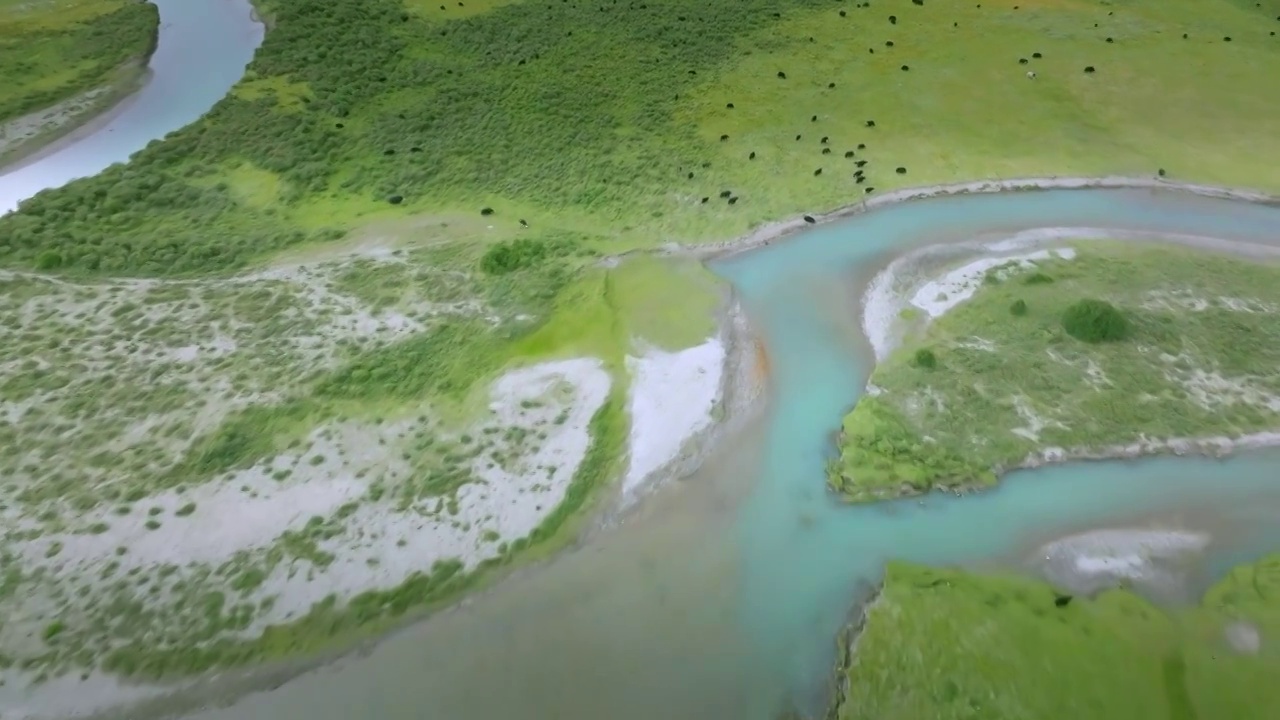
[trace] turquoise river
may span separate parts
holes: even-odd
[[[771,359],[765,411],[721,446],[696,474],[653,495],[614,528],[545,565],[508,579],[489,592],[394,635],[370,650],[194,716],[208,720],[417,720],[600,720],[765,720],[786,703],[811,710],[821,702],[836,633],[858,596],[874,585],[887,557],[936,563],[1024,563],[1034,546],[1061,534],[1102,527],[1167,527],[1203,530],[1214,538],[1202,574],[1280,546],[1280,453],[1260,450],[1225,460],[1175,458],[1065,465],[1013,474],[996,491],[960,498],[946,495],[859,508],[840,505],[824,489],[823,470],[839,421],[863,388],[872,363],[859,323],[861,287],[893,255],[921,245],[1005,236],[1034,227],[1088,227],[1203,235],[1265,243],[1280,241],[1280,208],[1150,190],[1073,190],[959,196],[901,203],[827,225],[711,265],[734,285]]]

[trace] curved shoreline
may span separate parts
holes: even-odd
[[[153,77],[149,54],[140,69],[133,71],[125,81],[116,85],[104,86],[106,101],[96,105],[87,112],[73,115],[69,121],[37,134],[30,140],[20,143],[0,157],[0,176],[21,170],[63,150],[102,130],[131,105]],[[47,113],[54,110],[64,103],[60,103],[31,114]]]
[[[151,61],[158,47],[163,18],[159,17],[159,6],[152,0],[139,0],[156,7],[156,22],[151,31],[148,44],[143,53],[127,60],[114,70],[121,78],[95,89],[76,95],[9,121],[0,125],[20,123],[30,116],[58,112],[58,108],[87,94],[101,93],[104,101],[90,100],[91,107],[84,113],[71,113],[65,122],[54,125],[0,153],[0,175],[22,168],[104,127],[109,120],[120,113],[128,103],[142,90],[152,77]]]
[[[1119,176],[1086,177],[1078,176],[1044,176],[1001,180],[986,180],[912,187],[893,191],[823,213],[811,214],[816,222],[808,223],[800,216],[768,223],[738,238],[714,243],[691,245],[677,244],[661,253],[690,255],[706,260],[721,259],[764,246],[809,228],[854,216],[882,207],[917,200],[956,195],[1084,189],[1136,189],[1169,190],[1202,196],[1268,205],[1280,205],[1280,196],[1251,188],[1234,188],[1147,178]]]
[[[731,411],[710,425],[703,438],[690,439],[679,461],[656,473],[650,482],[659,484],[672,478],[690,473],[698,467],[703,459],[718,446],[724,436],[733,434],[727,431],[741,415]],[[341,657],[347,656],[353,650],[360,652],[388,637],[390,633],[365,642],[354,648],[348,647],[323,657],[298,660],[286,669],[263,667],[247,668],[241,676],[254,675],[253,679],[242,684],[241,688],[261,689],[282,684],[292,677]],[[736,336],[736,341],[726,343],[725,369],[721,380],[731,389],[736,382],[742,390],[750,385],[737,380],[743,376],[735,367],[750,367],[753,359],[748,344],[751,335],[728,330],[730,336]],[[900,197],[882,196],[877,204],[859,203],[825,216],[823,221],[855,214],[895,202],[934,196],[926,193],[941,194],[963,194],[974,190],[955,189],[950,192],[941,192],[936,188],[927,188],[923,190],[903,191]],[[736,302],[731,302],[721,325],[722,335],[733,324],[741,323],[742,328],[748,327],[748,320],[736,310]],[[466,604],[476,593],[467,593],[440,610]],[[800,221],[795,229],[780,232],[779,236],[791,235],[797,229],[805,229],[808,224]],[[1260,198],[1254,201],[1275,202],[1271,196],[1252,195],[1240,199]],[[768,241],[758,241],[753,245],[735,248],[733,252],[751,249]],[[185,695],[183,687],[165,689],[165,694],[174,691]],[[948,187],[965,188],[975,185],[989,186],[990,182]],[[749,241],[758,235],[758,231],[736,242]],[[721,395],[725,400],[739,391],[732,391]],[[538,564],[525,567],[525,571],[535,571]],[[587,541],[589,537],[581,537],[575,546]],[[742,408],[747,409],[758,405],[749,402]],[[1209,188],[1213,193],[1232,192]],[[987,189],[982,192],[996,192],[1000,189]],[[219,685],[217,679],[210,678],[212,684]],[[102,708],[112,711],[121,706]],[[1025,190],[1025,187],[1016,187],[1009,190]],[[491,587],[480,592],[491,591],[496,588]],[[1163,189],[1169,184],[1160,184]],[[499,583],[503,578],[496,578]]]
[[[110,86],[98,96],[103,101],[92,109],[13,148],[0,165],[0,215],[6,215],[38,192],[63,186],[76,179],[97,175],[111,165],[126,162],[132,154],[196,121],[222,100],[243,77],[270,25],[250,0],[231,0],[232,6],[208,0],[181,4],[174,0],[144,0],[155,7],[159,17],[147,55],[131,61],[135,68],[126,83]],[[172,92],[173,87],[191,87],[189,66],[198,66],[210,74],[201,77],[197,92]],[[252,44],[242,67],[236,63],[233,80],[226,76],[232,71],[228,59],[245,52],[247,44]],[[230,17],[228,8],[244,3],[244,19]],[[226,89],[209,98],[205,87],[214,88],[220,78]],[[225,52],[227,58],[210,58],[212,52]]]

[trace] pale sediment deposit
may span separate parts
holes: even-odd
[[[491,427],[521,438],[469,459],[469,475],[453,496],[430,496],[407,501],[405,494],[388,492],[376,501],[369,499],[379,482],[389,486],[416,469],[400,457],[404,439],[431,427],[429,420],[409,419],[379,424],[353,422],[324,426],[312,432],[302,447],[180,493],[169,491],[142,501],[153,509],[118,520],[110,509],[98,511],[84,519],[109,526],[101,534],[47,534],[21,547],[33,563],[57,548],[57,574],[78,578],[99,574],[109,562],[125,575],[134,569],[247,560],[259,553],[268,554],[278,539],[307,529],[315,517],[330,527],[299,556],[276,562],[264,557],[248,600],[270,601],[270,610],[258,613],[248,631],[291,618],[332,593],[342,600],[366,589],[395,586],[414,572],[428,572],[435,562],[456,559],[467,569],[495,555],[510,541],[527,536],[560,502],[590,444],[589,421],[608,396],[611,379],[598,360],[583,358],[546,363],[510,371],[494,383],[488,412],[468,431],[482,438]]]
[[[921,285],[910,301],[911,305],[922,310],[932,318],[938,317],[973,296],[988,273],[994,270],[999,276],[1005,267],[1020,271],[1033,267],[1036,262],[1054,258],[1071,259],[1076,254],[1070,247],[1011,255],[994,255],[975,260],[961,267],[949,271],[940,277],[928,281]]]
[[[1205,533],[1171,529],[1108,529],[1088,532],[1059,539],[1042,546],[1034,560],[1049,581],[1072,593],[1089,594],[1122,584],[1133,584],[1160,595],[1177,596],[1185,590],[1189,562],[1204,552],[1211,538]]]
[[[639,357],[627,357],[627,366],[631,376],[631,387],[628,405],[631,417],[630,458],[622,489],[624,494],[633,492],[649,478],[678,458],[689,439],[706,429],[714,422],[714,410],[721,397],[723,370],[726,358],[725,346],[719,338],[714,337],[699,345],[673,352],[648,347]]]
[[[78,658],[100,661],[123,646],[135,654],[193,651],[211,640],[253,640],[268,626],[301,617],[325,601],[338,604],[370,590],[390,590],[416,575],[448,578],[496,557],[533,532],[561,505],[592,442],[590,423],[610,395],[613,379],[600,360],[583,356],[506,368],[483,380],[467,401],[426,394],[418,400],[385,407],[296,405],[316,374],[340,366],[352,350],[375,351],[455,323],[520,323],[517,313],[478,300],[469,272],[442,271],[430,264],[430,251],[375,251],[207,281],[130,280],[79,282],[31,273],[0,272],[0,374],[0,468],[8,482],[0,491],[5,531],[0,556],[9,592],[0,594],[0,648],[18,663],[3,670],[4,715],[44,704],[51,694],[131,697],[111,692]],[[256,435],[280,438],[228,465],[202,471],[206,447],[234,453],[259,441]],[[262,413],[242,430],[225,433],[246,412]]]
[[[938,317],[972,296],[989,270],[1011,263],[1025,270],[1039,260],[1074,258],[1074,250],[1063,243],[1073,240],[1104,239],[1143,242],[1167,242],[1210,251],[1228,252],[1246,257],[1274,258],[1280,255],[1278,248],[1196,235],[1115,230],[1092,227],[1046,227],[1028,229],[1004,237],[920,248],[896,258],[869,282],[862,299],[862,326],[878,361],[884,360],[902,341],[907,330],[919,326],[910,319],[913,314],[923,312],[929,320]]]

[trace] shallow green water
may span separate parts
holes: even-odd
[[[1214,565],[1280,546],[1280,452],[1257,452],[1225,461],[1188,458],[1074,465],[1018,473],[993,492],[964,498],[945,496],[860,508],[837,505],[825,491],[822,468],[832,448],[831,433],[864,384],[871,363],[860,333],[855,284],[904,248],[1034,227],[1083,226],[1165,231],[1261,241],[1280,241],[1280,210],[1148,191],[1067,191],[949,198],[905,204],[849,219],[713,266],[736,285],[770,353],[772,377],[768,412],[688,481],[663,489],[619,529],[545,567],[503,583],[492,592],[391,638],[364,657],[354,658],[200,717],[226,719],[420,718],[470,720],[527,718],[539,720],[769,718],[782,702],[813,703],[820,698],[836,635],[858,590],[874,583],[886,557],[939,563],[1017,560],[1038,543],[1060,534],[1096,527],[1153,523],[1208,531],[1215,536]]]

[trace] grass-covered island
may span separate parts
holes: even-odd
[[[867,392],[843,421],[839,459],[830,466],[830,485],[851,500],[864,501],[947,488],[990,486],[1002,470],[1060,459],[1133,455],[1151,452],[1225,448],[1243,436],[1280,430],[1280,264],[1176,246],[1075,240],[1054,249],[975,261],[919,288],[901,320],[915,326],[905,341],[874,369]]]
[[[843,633],[831,720],[1054,720],[1077,717],[1092,720],[1258,720],[1273,718],[1280,703],[1280,650],[1274,642],[1280,630],[1280,557],[1276,556],[1236,568],[1208,591],[1197,607],[1161,609],[1127,590],[1108,590],[1093,598],[1071,597],[1040,581],[1013,575],[995,575],[890,563],[880,592],[866,608],[861,622]]]
[[[23,152],[64,133],[136,89],[157,42],[159,18],[156,6],[143,0],[0,0],[0,84],[0,165]]]

